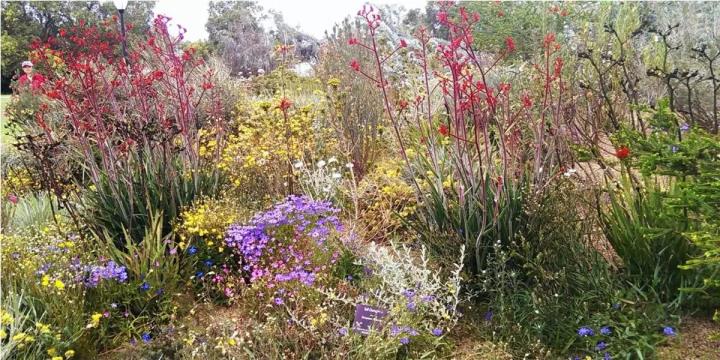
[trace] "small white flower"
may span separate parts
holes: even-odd
[[[345,166],[348,168],[352,169],[354,166],[352,163],[347,163]]]
[[[337,173],[333,173],[332,176],[333,179],[338,179],[342,177],[342,175],[341,174],[336,172]]]
[[[577,170],[573,168],[572,168],[568,170],[563,174],[565,177],[569,177],[571,176],[577,172]]]
[[[327,186],[323,188],[323,190],[325,193],[329,193],[331,189],[329,186]]]
[[[323,160],[321,160],[317,163],[317,167],[319,168],[323,168],[326,164],[327,163]]]
[[[336,157],[331,157],[328,159],[328,163],[334,163],[338,161]]]
[[[296,161],[298,162],[294,163],[294,167],[297,169],[301,169],[304,165],[302,161]]]

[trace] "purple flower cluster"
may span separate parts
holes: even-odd
[[[107,262],[107,264],[103,266],[95,265],[88,267],[87,272],[87,276],[84,281],[84,283],[87,287],[96,288],[102,280],[115,280],[121,283],[126,282],[128,278],[126,268],[118,264],[111,260]]]
[[[411,327],[394,325],[391,327],[390,334],[392,336],[396,336],[402,334],[407,334],[411,336],[417,336],[418,334],[417,330]]]
[[[603,352],[603,360],[611,360],[612,357],[608,351],[604,351],[608,348],[608,342],[601,339],[596,342],[594,350],[597,352]],[[590,327],[586,326],[581,326],[577,331],[578,336],[583,337],[593,337],[596,335],[594,330]],[[610,336],[612,333],[612,328],[609,326],[603,326],[599,329],[599,333],[603,336]]]
[[[262,280],[279,283],[294,281],[310,286],[316,281],[318,272],[323,271],[328,263],[319,261],[316,256],[329,253],[326,242],[332,233],[342,231],[342,225],[338,217],[339,209],[334,208],[329,202],[316,201],[304,196],[290,196],[284,201],[277,204],[267,211],[255,215],[248,225],[232,225],[226,233],[225,242],[240,257],[242,270],[248,274],[251,282]],[[333,255],[333,262],[337,256]]]

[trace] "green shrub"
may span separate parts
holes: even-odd
[[[161,154],[148,151],[135,156],[135,161],[130,162],[129,172],[114,180],[104,175],[100,179],[97,187],[91,187],[86,194],[87,219],[92,228],[100,235],[106,235],[115,240],[118,245],[123,244],[125,230],[132,239],[142,239],[147,228],[151,226],[151,211],[155,210],[162,214],[161,230],[163,237],[171,232],[171,225],[179,216],[183,208],[189,206],[195,197],[204,196],[216,196],[221,184],[221,179],[215,174],[202,171],[192,171],[180,163],[179,159],[171,158],[167,159]]]
[[[617,193],[610,191],[610,205],[608,210],[600,213],[605,234],[617,254],[622,260],[623,270],[633,284],[644,291],[655,292],[661,302],[671,302],[682,300],[683,296],[679,292],[679,288],[695,284],[694,275],[677,268],[688,260],[697,251],[684,233],[690,230],[686,213],[682,208],[668,206],[668,200],[678,196],[678,188],[673,184],[669,184],[667,190],[660,189],[660,185],[645,181],[646,189],[637,189],[631,184],[629,175],[625,174],[623,184]]]

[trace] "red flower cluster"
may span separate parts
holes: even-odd
[[[278,107],[278,108],[284,112],[288,110],[292,105],[292,102],[287,98],[282,98]]]
[[[355,71],[359,72],[360,70],[360,66],[359,62],[355,59],[353,59],[350,63],[350,67]]]
[[[443,136],[449,136],[450,132],[448,127],[444,124],[441,124],[438,129],[438,132]]]
[[[446,11],[441,11],[437,13],[436,18],[437,19],[439,23],[444,25],[448,23],[448,15]]]
[[[523,102],[523,107],[527,109],[531,108],[533,104],[532,99],[526,94],[524,94],[521,98],[522,104]]]
[[[403,99],[399,100],[397,105],[400,110],[401,111],[405,110],[409,105],[408,101],[407,101]]]
[[[507,83],[500,83],[498,87],[501,94],[508,94],[511,88],[511,84]]]
[[[359,44],[359,40],[357,38],[353,37],[352,37],[348,39],[348,44],[351,45],[355,45]]]
[[[516,48],[514,40],[512,37],[508,36],[506,39],[506,47],[508,52],[512,52],[515,51]]]
[[[407,43],[405,39],[400,39],[399,46],[401,48],[405,48],[407,47]]]
[[[630,151],[628,147],[624,146],[622,146],[618,148],[615,153],[616,157],[622,160],[626,158],[630,155]]]
[[[554,33],[548,33],[545,37],[543,42],[543,46],[546,48],[547,48],[552,44],[554,43],[556,38]]]

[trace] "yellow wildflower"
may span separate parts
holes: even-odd
[[[62,280],[56,279],[54,283],[54,285],[58,290],[62,290],[61,291],[65,289],[65,284],[61,281]]]
[[[95,314],[91,315],[91,319],[90,323],[85,327],[88,328],[94,328],[99,326],[101,317],[102,319],[102,314],[100,313],[93,313]]]
[[[41,285],[44,286],[49,286],[50,277],[48,275],[44,275],[41,280]]]
[[[8,312],[7,312],[0,310],[0,324],[4,325],[8,325],[12,324],[13,320],[13,319],[12,315]]]
[[[71,349],[69,350],[68,350],[64,353],[65,357],[69,359],[70,358],[71,358],[75,355],[75,351]]]
[[[49,325],[38,322],[36,323],[36,327],[41,334],[45,334],[50,333],[50,327]]]
[[[57,356],[57,350],[53,347],[52,347],[47,350],[47,355],[52,357]]]
[[[16,334],[12,337],[12,340],[15,342],[21,342],[25,339],[27,335],[23,332],[21,332]]]

